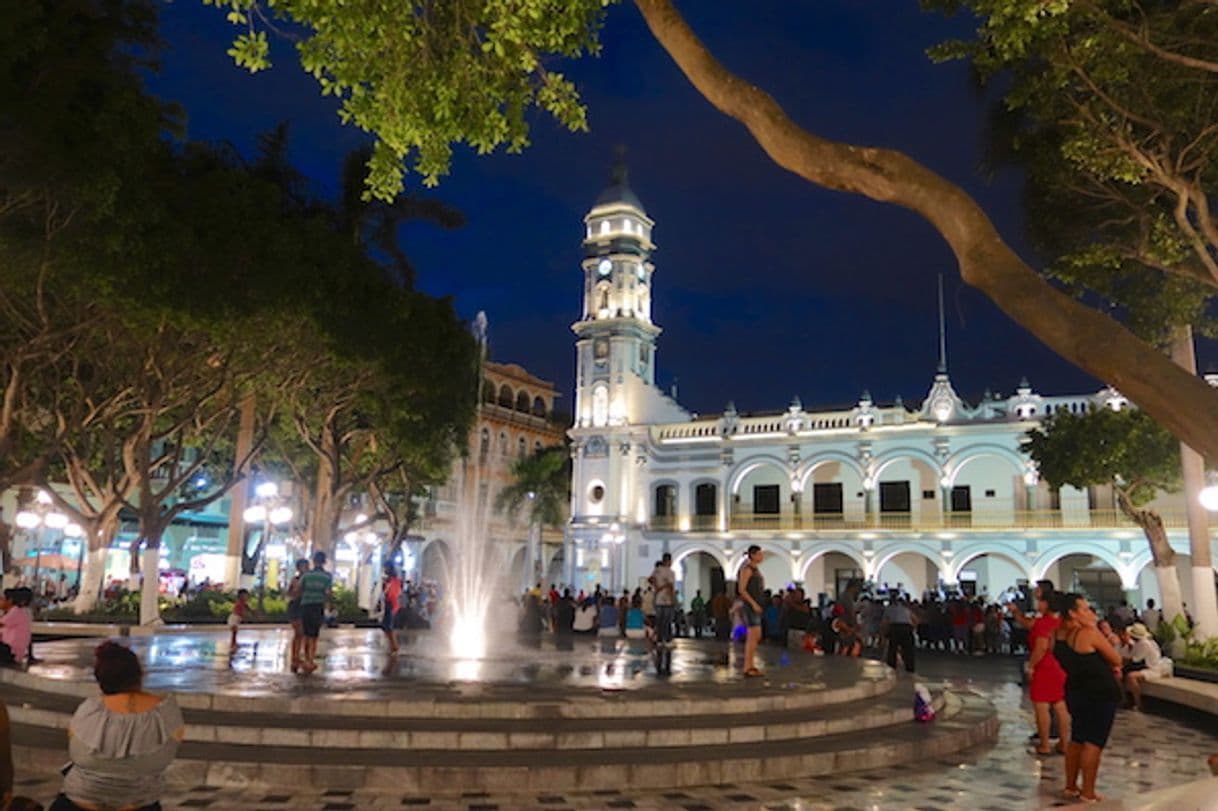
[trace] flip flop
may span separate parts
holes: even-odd
[[[750,668],[744,672],[744,677],[761,677],[765,674],[762,671],[756,668]]]

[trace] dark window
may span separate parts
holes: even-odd
[[[1049,489],[1050,505],[1050,509],[1056,511],[1061,510],[1061,498],[1059,489],[1051,486]]]
[[[695,515],[700,516],[712,516],[717,514],[717,488],[715,484],[708,483],[698,484],[695,490]]]
[[[780,514],[780,485],[774,484],[772,485],[755,485],[753,491],[754,514]]]
[[[906,481],[879,482],[880,496],[880,512],[886,512],[907,513],[911,511],[910,490],[910,483]]]
[[[840,515],[844,512],[842,483],[814,483],[813,488],[813,513],[819,515]]]
[[[522,413],[529,413],[530,409],[530,398],[527,392],[521,390],[516,399],[515,410]]]
[[[676,490],[674,485],[661,485],[655,488],[654,516],[659,517],[670,517],[675,515],[676,511]]]
[[[605,492],[604,487],[598,484],[591,488],[590,496],[592,503],[599,503],[603,500]]]
[[[995,490],[989,489],[985,491],[985,497],[989,498],[993,498],[996,494]]]
[[[964,486],[954,486],[951,491],[951,512],[971,512],[971,491],[969,486]]]
[[[539,417],[545,417],[546,413],[546,408],[545,401],[540,397],[536,397],[533,402],[532,411],[532,415]]]
[[[511,408],[514,401],[514,396],[512,390],[507,385],[503,385],[500,389],[498,403],[501,407]]]
[[[922,498],[925,500],[933,500],[935,497],[935,490],[922,490]]]

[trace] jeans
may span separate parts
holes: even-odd
[[[907,672],[914,672],[915,662],[913,629],[911,625],[906,623],[893,623],[888,628],[888,643],[886,660],[888,665],[895,669],[897,655],[899,651]]]
[[[656,616],[657,640],[662,643],[668,643],[672,641],[673,637],[673,626],[675,611],[675,606],[669,605],[655,605]]]

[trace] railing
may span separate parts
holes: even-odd
[[[919,514],[890,512],[867,515],[812,515],[735,513],[729,517],[728,525],[731,530],[797,530],[816,531],[880,529],[884,530],[1021,529],[1060,529],[1087,528],[1140,530],[1138,526],[1114,508],[1072,511],[1050,510],[1000,510]],[[1165,527],[1171,529],[1187,528],[1186,511],[1180,509],[1159,512]],[[656,531],[676,531],[681,529],[680,519],[674,516],[652,518],[647,528]],[[695,516],[690,520],[689,531],[714,531],[719,528],[716,516]]]

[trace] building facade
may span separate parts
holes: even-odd
[[[920,406],[875,403],[866,392],[850,409],[806,409],[796,397],[783,412],[741,416],[730,403],[719,416],[694,416],[655,385],[659,327],[652,322],[654,226],[620,168],[585,218],[582,315],[574,325],[577,370],[573,440],[572,516],[565,555],[569,580],[579,587],[635,588],[664,551],[673,555],[685,600],[700,588],[705,598],[733,582],[747,546],[758,543],[767,553],[762,572],[771,588],[799,582],[811,596],[834,597],[850,577],[863,577],[916,594],[942,586],[995,596],[1008,587],[1048,576],[1061,586],[1081,588],[1103,603],[1158,597],[1148,545],[1140,530],[1120,515],[1110,488],[1049,488],[1021,447],[1027,431],[1052,412],[1128,407],[1126,399],[1110,388],[1091,394],[1053,396],[1037,393],[1025,379],[1011,395],[968,404],[955,391],[943,357]],[[1165,519],[1178,560],[1185,602],[1192,598],[1183,495],[1163,495],[1155,504]]]
[[[536,377],[518,365],[486,361],[483,367],[482,399],[470,437],[468,454],[454,459],[452,475],[445,485],[431,488],[413,539],[408,547],[417,570],[424,576],[442,580],[444,561],[453,551],[456,534],[462,531],[461,516],[479,516],[476,530],[497,557],[502,557],[512,586],[548,577],[555,582],[562,577],[561,558],[563,535],[561,528],[541,527],[532,558],[545,564],[543,568],[528,566],[530,537],[527,506],[520,510],[515,521],[493,508],[500,491],[512,481],[512,468],[515,462],[543,448],[564,444],[567,421],[554,407],[560,395],[552,383]]]

